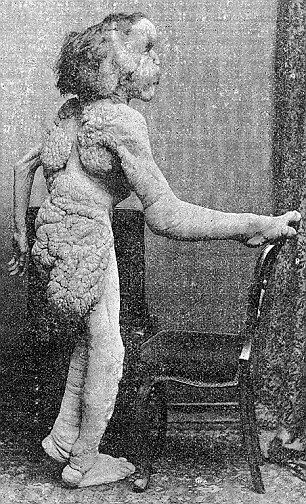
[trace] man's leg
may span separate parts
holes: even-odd
[[[69,459],[72,448],[79,436],[79,432],[81,420],[81,404],[84,386],[84,380],[87,367],[88,355],[88,348],[87,343],[83,337],[77,344],[71,357],[65,392],[63,397],[59,414],[49,435],[43,440],[42,445],[47,454],[59,462],[65,462]]]
[[[100,301],[91,312],[88,318],[88,363],[84,386],[82,410],[82,417],[79,436],[72,449],[69,465],[65,467],[62,476],[64,481],[69,484],[80,487],[100,484],[119,480],[131,474],[135,468],[124,459],[115,459],[107,455],[98,453],[98,447],[114,408],[118,387],[122,374],[124,351],[119,328],[119,282],[115,255],[113,250],[105,276],[105,286],[104,293]]]

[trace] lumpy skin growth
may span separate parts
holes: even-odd
[[[103,183],[112,178],[122,187],[121,191],[125,197],[129,195],[129,190],[118,159],[105,145],[110,145],[111,140],[103,135],[103,125],[111,120],[110,116],[103,117],[100,107],[90,106],[89,110],[85,109],[80,119],[80,125],[75,139],[65,131],[65,118],[55,124],[48,134],[41,155],[41,159],[50,194],[40,209],[36,221],[36,240],[32,253],[35,262],[43,275],[48,275],[47,295],[50,303],[67,315],[74,314],[82,317],[100,300],[103,290],[103,274],[108,265],[110,250],[113,244],[113,238],[108,210],[101,204],[93,186],[85,187],[74,174],[65,168],[75,142],[84,172],[89,177],[104,177]],[[73,120],[67,113],[69,120]]]

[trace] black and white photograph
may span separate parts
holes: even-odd
[[[1,47],[0,282],[0,504],[301,504],[306,502],[306,95],[306,5],[304,0],[3,0],[1,6]]]

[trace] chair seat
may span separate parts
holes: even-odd
[[[170,377],[200,384],[200,382],[211,383],[217,382],[221,383],[233,381],[237,372],[239,355],[242,347],[240,334],[228,334],[175,330],[163,330],[158,333],[142,344],[140,356],[141,362],[150,368],[150,373],[159,376]]]

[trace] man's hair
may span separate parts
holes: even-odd
[[[100,23],[92,26],[81,32],[71,32],[65,37],[58,60],[55,66],[55,71],[57,75],[57,87],[62,95],[72,94],[77,95],[83,94],[89,98],[93,94],[98,93],[102,97],[110,94],[114,86],[111,73],[112,67],[109,62],[101,72],[100,64],[109,57],[110,48],[108,42],[108,38],[105,36],[115,23],[117,28],[121,33],[128,34],[132,26],[146,16],[140,12],[130,14],[122,13],[110,14]],[[97,82],[97,73],[100,72],[99,79],[99,85]]]

